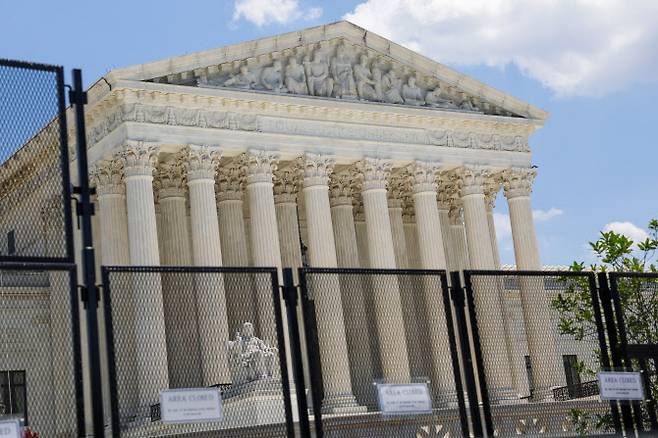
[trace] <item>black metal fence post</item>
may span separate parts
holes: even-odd
[[[485,369],[480,337],[477,320],[471,279],[471,275],[469,271],[464,271],[464,283],[466,300],[470,323],[471,335],[473,339],[475,354],[475,363],[478,375],[479,387],[481,398],[482,413],[487,436],[494,437],[494,432],[493,419],[492,415],[488,388],[486,380]]]
[[[610,352],[612,360],[612,366],[617,369],[623,369],[622,359],[618,341],[617,328],[615,313],[613,309],[612,298],[609,287],[608,278],[606,273],[600,272],[597,276],[602,307],[606,325],[610,347]],[[625,402],[619,403],[621,410],[624,429],[627,434],[632,434],[634,429],[633,421],[633,417],[630,404]]]
[[[285,300],[292,361],[297,400],[299,420],[300,434],[302,438],[310,438],[311,434],[310,429],[303,368],[302,353],[299,328],[296,311],[298,303],[297,289],[294,284],[292,269],[286,267],[283,271],[283,295]]]
[[[455,307],[456,323],[459,336],[462,364],[467,395],[469,402],[469,407],[472,426],[471,432],[475,438],[483,437],[482,420],[480,412],[474,373],[474,365],[469,342],[470,337],[466,320],[464,291],[462,287],[459,272],[454,271],[450,273],[451,283],[450,294],[451,299]],[[467,426],[464,431],[469,430]]]
[[[87,102],[87,96],[83,88],[81,70],[73,69],[73,87],[68,98],[75,106],[78,176],[80,198],[78,212],[81,217],[82,243],[83,301],[85,302],[86,312],[90,376],[91,402],[94,436],[103,436],[104,432],[102,385],[100,366],[100,355],[97,312],[99,299],[95,275],[95,260],[91,224],[91,217],[93,213],[93,205],[90,198],[91,193],[89,183],[85,126],[84,106]]]
[[[592,303],[597,330],[600,352],[600,361],[603,368],[610,368],[611,365],[609,353],[609,348],[606,341],[605,328],[602,317],[600,304],[601,300],[599,290],[596,283],[596,276],[592,273],[588,273],[588,283],[591,295]],[[619,407],[617,401],[611,400],[610,405],[614,428],[616,433],[621,434],[622,430],[621,420],[619,414]]]

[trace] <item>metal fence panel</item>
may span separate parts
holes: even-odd
[[[461,436],[468,433],[460,375],[456,367],[456,345],[446,277],[444,271],[432,271],[304,268],[299,271],[313,393],[312,408],[316,436],[341,437],[384,437]],[[377,393],[377,385],[391,383],[423,383],[428,385],[432,404],[431,412],[397,415],[382,412]]]
[[[611,292],[617,319],[621,358],[627,371],[638,371],[642,373],[645,395],[645,401],[632,403],[634,421],[636,429],[641,432],[647,432],[658,433],[657,405],[658,395],[658,273],[609,273]]]
[[[465,285],[471,324],[468,336],[472,338],[486,429],[490,435],[494,433],[500,437],[541,434],[552,436],[596,435],[614,433],[611,403],[599,401],[597,385],[592,383],[601,367],[601,351],[608,352],[604,339],[598,335],[604,331],[599,306],[592,303],[596,298],[596,286],[593,275],[568,272],[465,271]],[[563,305],[571,297],[595,314],[582,332],[568,330],[568,321],[578,316],[578,309]],[[503,314],[492,313],[491,308],[502,308]]]
[[[277,274],[275,269],[244,268],[104,267],[103,272],[107,336],[109,347],[111,391],[113,422],[113,436],[197,436],[228,437],[236,436],[277,437],[292,437],[293,404],[290,390]],[[162,390],[178,388],[204,388],[217,387],[222,396],[223,418],[215,422],[180,424],[164,423],[160,415],[159,395]]]
[[[43,437],[78,437],[84,434],[81,377],[78,305],[75,271],[74,267],[37,264],[24,264],[18,265],[2,264],[0,268],[0,421],[18,419],[26,426]]]
[[[61,67],[0,59],[0,261],[58,262],[73,262],[73,249],[69,171],[63,71]]]

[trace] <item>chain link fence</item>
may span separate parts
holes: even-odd
[[[478,387],[486,430],[501,437],[542,434],[549,436],[592,436],[614,432],[611,405],[599,399],[595,376],[601,367],[601,351],[608,349],[599,336],[603,320],[596,300],[596,283],[593,273],[546,272],[465,271],[464,278],[470,323],[471,348],[476,359]],[[582,310],[587,310],[595,323],[579,324],[575,318],[582,318]]]
[[[384,437],[461,436],[467,433],[464,399],[460,376],[457,370],[457,348],[445,273],[441,271],[422,271],[306,268],[299,271],[308,349],[312,384],[312,412],[317,436],[338,437]],[[428,409],[424,412],[396,412],[384,400],[385,391],[391,388],[390,384],[417,384],[428,389]]]
[[[113,420],[113,436],[201,436],[224,437],[232,436],[281,437],[291,436],[295,395],[291,396],[279,290],[276,270],[251,268],[172,268],[104,267],[103,271],[108,342],[110,346],[110,380],[116,382],[111,389]],[[169,423],[161,414],[160,391],[176,388],[216,388],[222,398],[222,418],[214,421],[184,424]]]
[[[84,433],[80,363],[80,341],[79,337],[77,297],[75,285],[75,271],[72,266],[67,269],[50,265],[30,264],[13,265],[5,264],[0,267],[0,421],[19,420],[22,425],[44,437],[77,437]]]
[[[609,273],[609,280],[611,293],[617,318],[621,358],[627,371],[640,371],[644,388],[645,400],[632,403],[633,415],[635,427],[641,433],[658,434],[657,404],[658,394],[658,273]]]
[[[71,206],[69,198],[69,169],[63,71],[61,67],[4,60],[0,60],[0,261],[56,262],[61,261],[72,262],[72,233]]]

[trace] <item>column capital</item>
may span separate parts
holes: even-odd
[[[407,166],[407,170],[411,177],[411,180],[414,193],[432,192],[436,192],[437,188],[436,179],[441,166],[435,162],[415,161]]]
[[[529,196],[532,191],[532,185],[537,173],[535,169],[531,168],[512,168],[502,171],[502,179],[505,195],[508,200],[518,197]]]
[[[447,172],[442,172],[437,179],[438,185],[437,205],[440,210],[449,210],[459,197],[458,192],[458,185],[457,178],[454,172],[451,171]]]
[[[188,184],[193,181],[200,180],[209,179],[214,181],[219,165],[219,161],[221,157],[221,151],[205,146],[196,146],[188,145],[180,152],[180,156],[184,163],[187,175]]]
[[[457,169],[455,173],[460,193],[461,197],[474,194],[484,194],[484,183],[489,174],[489,170],[483,166],[465,166]]]
[[[488,211],[492,211],[495,206],[495,201],[502,184],[502,173],[492,173],[484,180],[483,190],[485,198],[485,205]]]
[[[356,167],[363,179],[362,191],[377,190],[386,190],[387,182],[391,172],[392,164],[389,160],[367,157],[356,163]]]
[[[228,163],[218,168],[218,172],[216,186],[216,197],[218,202],[233,200],[242,201],[243,193],[243,189],[246,177],[246,164],[244,156],[238,156]]]
[[[279,156],[275,152],[269,151],[252,149],[244,156],[247,164],[247,184],[264,183],[272,183],[273,174],[276,170]]]
[[[124,175],[123,162],[118,159],[112,159],[110,160],[103,160],[97,162],[94,169],[91,173],[92,184],[95,184],[98,196],[118,194],[116,195],[125,194]]]
[[[357,180],[356,175],[348,169],[339,173],[332,173],[330,176],[330,203],[333,208],[335,206],[346,205],[352,206],[355,198],[353,197]]]
[[[305,153],[298,161],[302,171],[303,177],[303,187],[322,186],[328,186],[329,182],[329,177],[333,170],[335,160],[333,156],[309,153]]]
[[[393,175],[389,178],[388,199],[388,204],[389,208],[402,208],[405,199],[409,194],[411,190],[410,178],[408,172],[400,172]]]
[[[274,198],[275,204],[292,203],[296,203],[297,199],[297,195],[299,187],[300,173],[295,167],[280,170],[274,173]]]
[[[127,178],[139,176],[147,176],[152,177],[157,160],[159,147],[146,145],[141,141],[133,145],[126,145],[123,150],[118,153],[118,157],[122,161],[124,169],[124,176]]]
[[[184,165],[181,160],[174,160],[159,164],[157,171],[157,180],[159,184],[159,197],[162,199],[173,197],[185,197],[185,188],[186,178]]]

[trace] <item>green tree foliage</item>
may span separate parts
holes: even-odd
[[[647,273],[658,273],[656,254],[658,247],[658,220],[650,220],[648,227],[649,235],[643,242],[634,242],[626,236],[613,231],[601,232],[598,240],[589,244],[598,262],[588,266],[583,262],[574,262],[570,267],[570,271],[617,272]],[[627,333],[628,342],[632,344],[658,343],[658,277],[629,277],[617,277],[617,288]],[[578,341],[597,342],[597,332],[591,296],[587,279],[565,277],[561,280],[565,285],[564,291],[551,301],[552,307],[558,311],[559,315],[558,329],[561,334],[571,336]],[[583,433],[588,423],[595,428],[610,427],[610,416],[588,416],[581,411],[572,413],[572,420],[578,432]],[[578,364],[579,372],[593,378],[598,370],[587,366],[583,361]],[[658,395],[656,384],[652,386],[653,395]],[[597,356],[601,353],[596,351]]]

